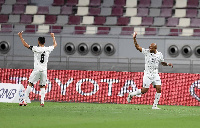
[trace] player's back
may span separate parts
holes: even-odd
[[[44,71],[42,70],[47,70],[47,66],[49,55],[51,52],[52,50],[53,52],[54,47],[52,46],[46,47],[42,47],[34,46],[33,45],[32,50],[34,53],[34,69],[37,70]]]

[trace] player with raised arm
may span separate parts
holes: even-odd
[[[54,33],[50,33],[50,34],[53,39],[53,45],[48,47],[46,47],[44,46],[45,42],[45,38],[43,37],[39,37],[38,40],[38,46],[31,46],[25,42],[25,41],[22,36],[22,32],[19,32],[18,34],[21,40],[21,41],[25,47],[33,51],[34,55],[34,68],[29,78],[29,82],[27,88],[25,92],[25,98],[23,102],[18,104],[21,106],[25,106],[27,105],[27,101],[29,96],[29,94],[31,91],[31,87],[35,85],[39,79],[40,80],[40,84],[39,82],[41,93],[41,102],[40,106],[44,107],[45,89],[45,87],[47,79],[47,66],[49,55],[57,45],[54,35]]]
[[[130,104],[130,102],[133,97],[134,96],[146,93],[148,90],[151,83],[156,89],[156,91],[155,98],[152,109],[161,109],[157,107],[157,105],[159,101],[161,93],[161,80],[158,72],[158,68],[160,61],[163,66],[171,66],[173,69],[173,65],[170,63],[168,63],[164,62],[163,56],[162,53],[157,51],[157,45],[154,43],[152,43],[149,47],[149,49],[145,49],[139,46],[136,40],[136,38],[137,32],[134,32],[133,37],[134,42],[136,49],[143,53],[145,56],[145,67],[143,79],[143,85],[142,89],[138,89],[137,91],[131,92],[129,94],[127,98],[127,100]]]

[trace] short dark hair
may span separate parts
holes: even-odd
[[[45,42],[45,37],[39,37],[38,40],[41,44],[44,44]]]

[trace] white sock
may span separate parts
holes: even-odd
[[[138,90],[130,93],[131,97],[132,96],[140,95],[141,93],[141,89],[138,89]]]
[[[28,85],[26,90],[25,93],[25,100],[23,100],[27,103],[29,96],[30,91],[31,93],[31,89],[32,87]]]
[[[45,92],[45,88],[40,88],[41,90],[41,104],[44,104]]]
[[[154,102],[153,107],[157,107],[157,105],[159,101],[161,94],[162,93],[157,93],[156,91],[155,98]]]

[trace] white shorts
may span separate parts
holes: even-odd
[[[152,78],[150,78],[146,75],[143,76],[143,87],[145,88],[149,88],[150,84],[154,85],[153,86],[157,85],[161,85],[161,80],[159,74],[157,74]]]
[[[37,80],[40,80],[40,84],[39,85],[45,86],[46,85],[47,77],[47,71],[46,70],[44,71],[33,70],[29,78],[29,82],[35,84],[39,81]]]

